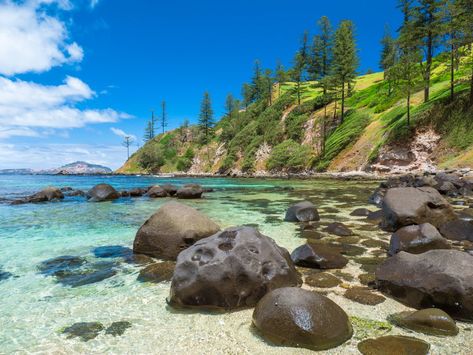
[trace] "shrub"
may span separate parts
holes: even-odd
[[[267,163],[267,168],[270,170],[280,170],[299,171],[307,168],[308,162],[310,159],[311,152],[310,148],[303,146],[292,140],[289,139],[274,147]]]

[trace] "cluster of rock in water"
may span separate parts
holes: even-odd
[[[94,249],[96,258],[119,257],[131,263],[146,264],[137,279],[144,282],[171,281],[168,303],[173,307],[185,307],[227,310],[254,307],[253,324],[257,333],[271,343],[322,350],[339,346],[353,336],[352,320],[345,311],[322,293],[300,288],[302,284],[318,288],[338,286],[341,280],[323,270],[335,270],[342,279],[351,277],[341,271],[349,262],[348,256],[357,256],[359,247],[350,244],[322,243],[312,240],[290,253],[253,227],[243,226],[221,230],[217,224],[194,208],[172,201],[165,204],[140,227],[133,242],[133,250],[117,246]],[[440,174],[436,176],[409,176],[389,179],[376,190],[371,199],[381,210],[355,209],[351,215],[379,223],[380,228],[393,233],[388,246],[377,240],[365,240],[362,245],[386,248],[385,254],[376,259],[359,257],[355,259],[367,273],[358,277],[364,286],[347,287],[344,296],[352,301],[373,306],[383,302],[386,295],[418,311],[390,315],[388,322],[415,332],[439,336],[455,336],[459,331],[454,319],[473,322],[473,224],[469,215],[458,214],[444,196],[461,197],[462,204],[469,204],[473,189],[473,177]],[[114,275],[116,268],[103,262],[90,263],[83,258],[65,256],[43,262],[38,268],[42,274],[55,277],[58,282],[74,287],[102,280]],[[156,186],[143,190],[118,193],[110,185],[98,185],[87,193],[89,201],[102,201],[128,196],[200,198],[205,189],[197,185],[188,185],[181,189],[168,186]],[[388,335],[373,339],[365,339],[357,345],[363,354],[384,354],[388,353],[427,354],[430,347],[428,343],[412,337]],[[308,200],[288,207],[285,219],[288,223],[300,223],[302,228],[314,228],[320,218],[317,208]],[[78,336],[87,341],[106,329],[100,324],[79,323],[63,331],[70,336]],[[354,237],[352,231],[340,222],[327,225],[323,232],[347,239]],[[48,190],[41,195],[61,196]],[[162,260],[157,264],[153,258]]]

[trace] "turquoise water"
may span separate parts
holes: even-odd
[[[173,353],[233,353],[287,353],[288,349],[267,344],[251,331],[251,310],[220,314],[174,311],[167,306],[165,300],[169,291],[169,283],[151,284],[138,282],[136,278],[142,266],[127,263],[120,259],[98,259],[92,252],[95,247],[114,245],[131,247],[137,230],[167,199],[121,199],[113,202],[88,203],[81,197],[70,197],[61,202],[12,206],[0,203],[0,271],[12,274],[0,283],[0,353],[88,353]],[[308,198],[318,206],[323,225],[336,221],[343,222],[355,230],[355,234],[362,240],[372,239],[387,241],[389,236],[362,219],[348,216],[357,207],[374,207],[365,204],[376,183],[370,182],[345,182],[324,180],[310,181],[238,179],[186,179],[139,177],[0,176],[0,197],[12,199],[35,192],[47,186],[72,187],[86,190],[96,184],[106,182],[118,189],[127,189],[165,183],[182,184],[191,182],[214,188],[215,192],[205,194],[205,199],[183,202],[198,209],[213,219],[223,228],[236,225],[252,224],[290,251],[305,242],[308,234],[297,225],[283,222],[284,213],[290,203]],[[38,267],[44,260],[64,255],[84,257],[91,265],[106,262],[114,262],[115,275],[100,282],[79,287],[63,285],[39,272]],[[390,299],[376,307],[357,304],[342,297],[343,289],[342,285],[324,292],[351,315],[382,321],[390,313],[408,309]],[[132,326],[121,336],[115,337],[104,333],[85,343],[78,338],[69,339],[60,331],[76,322],[100,322],[106,327],[116,321],[128,321]],[[444,341],[437,338],[415,335],[428,341],[439,352],[448,349],[450,353],[462,353],[473,344],[466,330],[453,340]],[[356,338],[329,353],[354,353],[357,342]],[[364,271],[351,259],[344,271],[356,276]],[[362,249],[363,256],[377,255],[379,249],[367,247]],[[290,353],[306,353],[304,349],[291,349]],[[402,330],[394,329],[395,334],[406,334]],[[356,279],[344,284],[357,284]]]

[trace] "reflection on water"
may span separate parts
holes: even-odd
[[[151,284],[137,281],[138,272],[144,267],[131,260],[129,253],[137,229],[166,199],[150,200],[146,198],[128,199],[102,203],[87,203],[82,197],[67,197],[64,202],[14,206],[0,203],[0,299],[0,353],[52,352],[67,353],[287,353],[288,349],[268,345],[250,330],[252,309],[229,313],[175,312],[166,305],[170,283]],[[366,306],[343,298],[344,284],[358,284],[370,278],[377,263],[382,260],[389,236],[381,232],[365,218],[349,216],[358,207],[376,208],[367,204],[368,197],[376,184],[371,182],[311,181],[234,179],[161,179],[149,177],[0,176],[0,197],[14,198],[35,192],[48,185],[63,187],[68,186],[86,190],[96,184],[106,182],[118,189],[128,189],[166,183],[180,184],[195,182],[216,190],[201,200],[183,202],[200,210],[222,226],[249,225],[256,227],[290,251],[308,240],[327,243],[341,248],[349,263],[343,270],[324,276],[326,280],[336,278],[335,287],[321,290],[346,310],[349,315],[382,321],[391,313],[402,311],[405,307],[389,299],[376,306]],[[318,207],[322,221],[316,225],[301,226],[282,221],[288,205],[301,199],[310,200]],[[468,332],[462,331],[458,337],[446,340],[416,334],[432,344],[432,350],[462,353],[472,345]],[[329,236],[322,230],[334,221],[343,222],[356,235],[348,237]],[[43,262],[62,256],[74,257],[78,265],[48,265]],[[357,342],[356,338],[329,353],[354,353]],[[91,323],[90,327],[82,325],[71,328],[74,323]],[[302,349],[290,349],[291,353],[307,353]],[[395,333],[404,334],[402,329],[394,329]],[[311,278],[321,280],[320,276]]]

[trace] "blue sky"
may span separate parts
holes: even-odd
[[[355,23],[361,64],[359,70],[362,74],[369,68],[377,71],[380,47],[379,42],[386,23],[394,30],[399,26],[401,16],[396,8],[397,0],[335,0],[331,1],[305,0],[288,1],[282,0],[197,1],[187,0],[163,1],[137,0],[42,0],[10,1],[0,0],[0,168],[53,167],[75,160],[85,160],[118,168],[127,156],[120,144],[122,132],[136,136],[141,145],[143,130],[152,108],[158,110],[163,99],[168,102],[169,129],[177,127],[186,117],[193,123],[197,119],[200,101],[205,90],[210,91],[216,115],[222,114],[225,96],[230,92],[239,96],[241,84],[249,79],[255,59],[259,59],[265,67],[273,68],[278,59],[288,67],[305,29],[315,34],[317,19],[326,14],[335,26],[340,20],[351,19]]]

